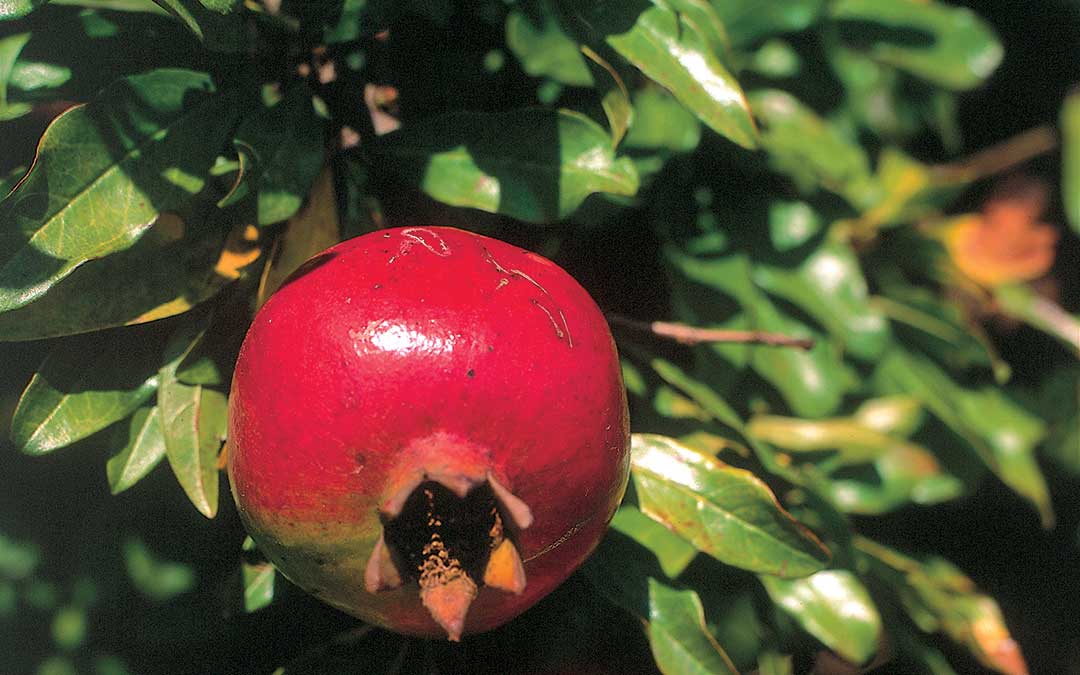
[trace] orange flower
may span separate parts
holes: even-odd
[[[1046,189],[1043,183],[1030,179],[1014,179],[1008,181],[984,204],[983,214],[972,214],[955,218],[945,230],[944,243],[955,265],[966,275],[978,283],[988,286],[1035,279],[1044,275],[1053,264],[1058,233],[1054,227],[1036,220],[1045,208]]]

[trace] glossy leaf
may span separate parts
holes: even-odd
[[[550,222],[567,217],[594,191],[630,196],[638,190],[638,175],[629,159],[614,157],[611,138],[598,124],[580,114],[565,110],[524,109],[500,113],[455,112],[421,121],[376,139],[379,151],[389,166],[417,184],[432,197],[452,205],[470,207],[538,223]]]
[[[882,631],[881,617],[868,591],[854,574],[846,570],[824,570],[805,578],[789,580],[770,576],[760,576],[761,581],[773,602],[793,617],[801,627],[848,661],[857,664],[866,663],[877,651]]]
[[[513,11],[508,13],[505,26],[506,43],[511,52],[518,58],[525,72],[534,77],[547,77],[566,85],[585,87],[593,85],[593,79],[585,59],[576,42],[564,33],[547,3],[539,3],[539,26],[522,11]]]
[[[588,60],[588,65],[593,75],[594,84],[601,97],[601,106],[605,113],[612,138],[613,147],[617,147],[622,141],[630,125],[633,115],[629,92],[624,82],[623,77],[611,63],[591,48],[583,45],[581,49]]]
[[[753,571],[788,577],[802,576],[821,569],[829,554],[819,540],[784,511],[766,485],[749,472],[729,466],[667,437],[645,434],[634,434],[631,464],[633,479],[641,511],[657,520],[704,552],[725,563]]]
[[[798,306],[822,324],[855,356],[862,359],[873,359],[880,355],[890,340],[889,326],[882,313],[869,303],[867,283],[855,254],[850,245],[838,242],[828,242],[819,247],[796,267],[783,267],[772,264],[759,264],[754,267],[753,279],[761,288]]]
[[[755,2],[755,0],[712,0],[712,4],[724,25],[733,43],[737,45],[746,45],[767,36],[804,30],[815,23],[824,8],[825,0],[785,0],[781,2]]]
[[[676,590],[654,579],[649,579],[649,611],[648,632],[649,642],[657,666],[664,675],[709,675],[738,674],[730,659],[705,626],[704,611],[698,594],[691,590]]]
[[[10,311],[34,301],[85,262],[131,247],[147,230],[162,211],[183,208],[205,186],[205,176],[231,124],[229,98],[215,94],[208,75],[184,70],[157,70],[146,74],[127,77],[107,88],[94,102],[62,113],[45,132],[30,172],[0,206],[0,311]],[[70,162],[76,147],[82,162]]]
[[[28,14],[41,5],[45,4],[49,0],[4,0],[0,2],[0,20],[8,20],[20,18]]]
[[[222,14],[226,14],[236,10],[236,9],[240,4],[240,0],[198,0],[205,8]]]
[[[166,456],[175,476],[194,506],[206,517],[211,518],[216,514],[219,494],[218,454],[225,436],[227,397],[220,392],[201,385],[187,385],[176,378],[176,369],[201,337],[201,331],[191,336],[196,326],[183,328],[172,340],[166,353],[176,355],[161,369],[158,404],[165,443]]]
[[[88,261],[33,302],[21,308],[0,314],[0,341],[37,339],[78,334],[113,327],[143,323],[185,312],[214,295],[231,280],[215,272],[215,263],[221,253],[224,232],[216,224],[190,226],[172,214],[162,214],[146,234],[130,248],[100,259]]]
[[[22,33],[0,38],[0,122],[17,118],[29,112],[31,108],[30,104],[20,103],[9,103],[8,98],[8,91],[11,77],[19,54],[30,38],[31,33]],[[0,18],[3,18],[3,5],[0,3]]]
[[[271,107],[260,107],[247,116],[236,131],[234,144],[240,157],[243,181],[255,192],[257,223],[263,226],[285,220],[296,214],[323,164],[323,151],[325,132],[325,122],[313,109],[311,91],[305,85],[295,85],[287,91],[284,98]]]
[[[1003,49],[992,29],[970,10],[933,1],[907,0],[839,0],[830,4],[830,16],[840,23],[841,36],[850,44],[864,50],[875,59],[906,71],[944,87],[960,90],[970,89],[983,83],[999,65],[1003,56]]]
[[[761,126],[761,142],[774,169],[789,176],[803,192],[811,192],[819,186],[843,196],[856,207],[868,204],[874,195],[868,157],[863,148],[790,94],[780,90],[758,90],[749,95],[750,105]]]
[[[165,445],[158,407],[142,407],[133,415],[127,428],[123,429],[122,449],[107,461],[106,468],[107,476],[111,492],[115,495],[131,487],[155,468],[165,456]]]
[[[71,444],[125,418],[152,396],[158,385],[156,370],[158,354],[153,342],[137,335],[125,336],[95,336],[89,339],[61,343],[56,346],[35,374],[21,396],[11,422],[11,438],[16,447],[27,454],[40,455]]]
[[[841,418],[814,420],[768,415],[760,415],[750,419],[747,424],[747,433],[759,439],[789,451],[799,453],[837,450],[846,462],[864,462],[873,460],[899,442],[882,433],[865,427],[851,419]]]
[[[1064,203],[1067,220],[1075,233],[1080,234],[1080,93],[1073,93],[1066,98],[1061,110],[1060,119],[1060,127],[1062,139],[1062,181],[1061,192]]]
[[[757,144],[757,132],[742,89],[734,77],[723,64],[716,50],[723,37],[723,28],[713,8],[703,0],[683,0],[673,5],[666,2],[591,3],[578,0],[564,0],[561,4],[567,21],[591,38],[589,42],[603,42],[647,76],[667,89],[710,128],[744,148],[754,148]]]
[[[641,513],[640,509],[625,503],[616,513],[611,523],[611,528],[629,537],[655,555],[665,575],[672,579],[680,575],[696,556],[699,551],[684,539],[673,533],[657,521]]]

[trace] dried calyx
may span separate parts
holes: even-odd
[[[482,585],[520,595],[526,584],[523,562],[513,541],[513,532],[527,528],[533,520],[528,506],[489,475],[485,479],[464,490],[460,481],[444,483],[429,476],[390,499],[379,513],[384,529],[366,567],[365,586],[372,593],[401,587],[406,584],[418,584],[422,603],[452,641],[460,640],[468,610]]]

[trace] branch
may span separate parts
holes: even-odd
[[[1055,150],[1058,146],[1058,138],[1053,129],[1047,126],[1035,127],[955,162],[938,166],[934,169],[942,174],[958,176],[963,180],[971,180],[1003,172],[1038,156]]]
[[[644,322],[613,314],[607,314],[609,324],[641,331],[689,345],[705,343],[732,343],[755,344],[784,347],[791,347],[809,350],[814,344],[812,339],[795,337],[771,332],[698,328],[684,324],[660,321]]]

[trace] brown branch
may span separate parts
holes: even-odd
[[[683,344],[692,345],[704,343],[738,343],[800,348],[806,350],[811,349],[814,343],[812,339],[795,337],[771,332],[699,328],[684,324],[662,321],[644,322],[608,313],[607,317],[610,324],[649,333],[661,337],[674,340]]]
[[[1055,150],[1058,146],[1058,138],[1054,130],[1048,126],[1038,126],[1020,133],[1003,141],[955,162],[934,167],[940,174],[956,176],[963,180],[971,180],[1001,173],[1038,156]]]

